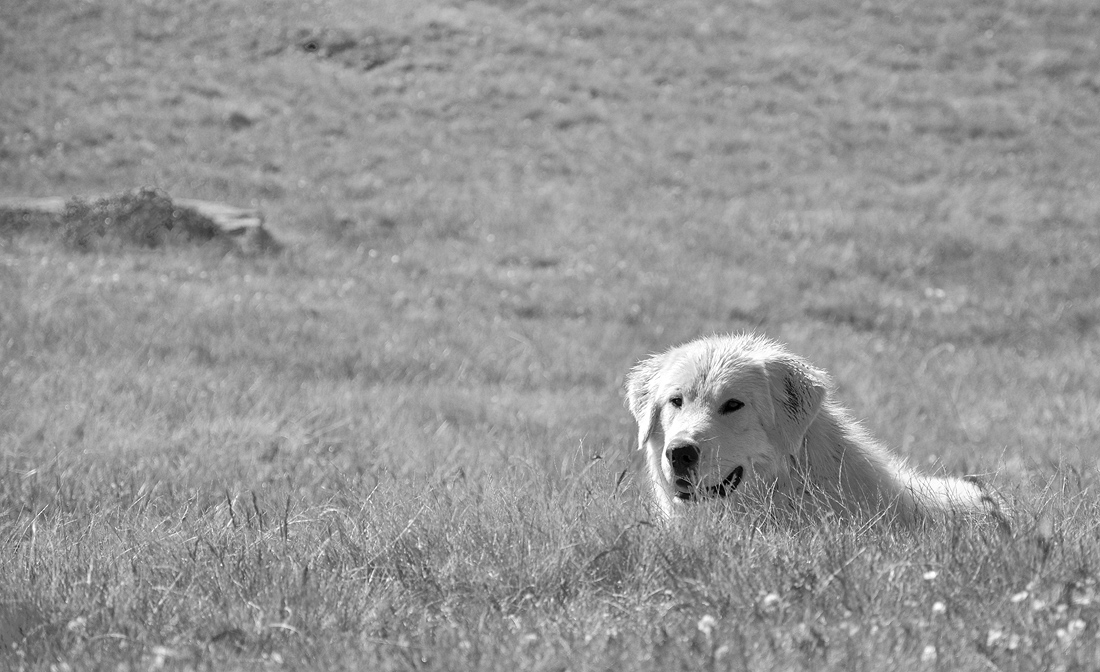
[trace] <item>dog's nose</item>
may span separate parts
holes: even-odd
[[[690,443],[679,443],[668,447],[666,451],[666,456],[675,474],[686,474],[694,469],[699,460],[700,451],[697,445]]]

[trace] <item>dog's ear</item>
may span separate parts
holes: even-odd
[[[825,398],[829,385],[829,377],[800,358],[790,355],[765,358],[764,369],[767,382],[771,418],[765,418],[765,430],[776,447],[789,454],[796,452],[809,426],[818,413]]]
[[[637,423],[639,432],[638,446],[641,450],[657,428],[660,419],[659,406],[656,402],[655,393],[656,379],[662,366],[665,355],[653,355],[636,365],[627,376],[625,384],[627,405]]]

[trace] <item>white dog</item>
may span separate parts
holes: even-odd
[[[765,493],[778,506],[804,511],[807,506],[843,515],[886,516],[914,523],[936,513],[989,513],[1003,523],[997,504],[976,482],[956,478],[919,476],[875,442],[851,416],[831,399],[829,376],[774,341],[750,334],[701,338],[641,361],[630,373],[626,381],[628,405],[639,427],[639,448],[647,451],[647,464],[658,504],[668,517],[695,501]]]

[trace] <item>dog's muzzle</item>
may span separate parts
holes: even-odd
[[[691,482],[684,478],[677,478],[675,484],[678,489],[674,496],[683,501],[695,501],[699,499],[714,498],[724,498],[738,487],[743,477],[744,470],[741,465],[734,469],[717,485],[696,489]]]
[[[668,461],[674,475],[678,477],[677,480],[684,480],[684,477],[690,476],[695,470],[700,457],[700,450],[698,446],[689,442],[680,442],[669,446],[666,450],[665,456]]]

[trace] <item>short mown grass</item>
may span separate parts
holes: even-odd
[[[245,257],[212,245],[70,245],[43,229],[3,226],[0,238],[0,668],[36,669],[1090,669],[1098,665],[1096,460],[1100,430],[1100,150],[1097,9],[1088,2],[763,3],[743,2],[265,2],[220,1],[57,3],[17,0],[0,4],[0,196],[85,196],[152,187],[167,195],[262,208],[283,252]],[[764,331],[835,375],[840,398],[881,439],[924,471],[979,474],[1005,497],[1013,534],[959,522],[916,530],[705,509],[678,525],[661,525],[650,506],[620,385],[627,369],[646,354],[700,334],[745,329]]]

